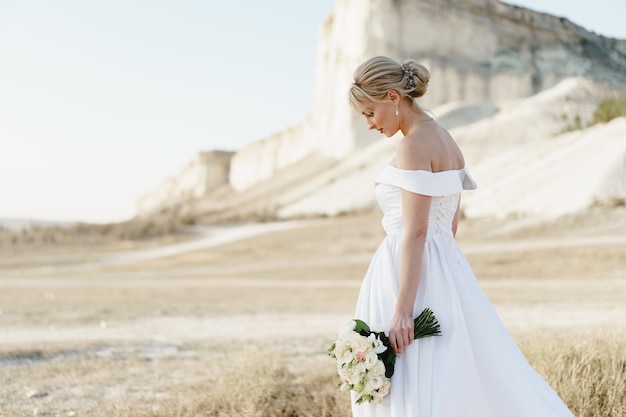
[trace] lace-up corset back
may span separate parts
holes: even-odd
[[[382,224],[386,234],[391,235],[398,234],[403,231],[402,204],[401,203],[401,189],[397,187],[391,186],[384,184],[380,184],[376,189],[376,197],[379,205],[383,212],[383,217]],[[444,231],[451,231],[452,222],[458,203],[460,195],[459,193],[452,195],[432,198],[429,216],[428,235]]]
[[[384,214],[382,224],[385,231],[388,235],[402,234],[403,228],[401,192],[402,189],[419,194],[427,195],[432,197],[429,217],[428,236],[443,232],[451,233],[452,222],[457,208],[461,192],[465,189],[475,189],[476,185],[466,169],[437,172],[401,170],[392,166],[387,166],[376,181],[376,199]]]

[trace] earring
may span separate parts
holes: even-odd
[[[397,105],[395,108],[395,115],[398,116],[399,116],[399,111]]]

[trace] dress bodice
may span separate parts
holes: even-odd
[[[462,190],[476,189],[476,183],[465,168],[461,169],[436,172],[432,172],[420,170],[403,170],[388,164],[376,181],[376,199],[384,214],[382,224],[385,231],[388,235],[402,234],[403,227],[401,193],[402,189],[415,193],[433,197],[431,203],[429,217],[428,234],[430,235],[444,231],[450,232],[453,220]]]

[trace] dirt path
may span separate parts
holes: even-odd
[[[67,264],[54,263],[54,258],[48,255],[42,256],[47,265],[43,266],[8,269],[3,272],[4,277],[24,276],[33,276],[100,269],[135,264],[153,260],[172,257],[257,237],[273,232],[314,228],[324,220],[305,220],[297,221],[207,227],[198,229],[200,237],[190,241],[166,245],[154,248],[116,252],[105,252],[94,255],[95,259],[91,259],[84,262],[71,262]],[[548,249],[611,245],[626,245],[626,235],[604,235],[602,236],[573,237],[504,240],[490,239],[483,243],[473,238],[469,240],[460,239],[459,244],[464,254],[469,255],[495,253],[510,253],[526,251],[538,251]],[[290,259],[280,256],[255,264],[249,262],[239,265],[218,266],[213,270],[204,268],[205,272],[221,273],[225,272],[232,273],[245,270],[260,270],[287,267],[301,268],[324,265],[328,266],[368,262],[372,253],[345,254],[305,260]],[[623,256],[626,263],[626,250]],[[33,261],[39,260],[35,255]],[[3,285],[0,277],[0,286]]]
[[[67,324],[60,326],[37,326],[3,327],[0,331],[0,344],[30,344],[60,342],[131,341],[183,342],[196,340],[229,341],[238,341],[291,338],[320,337],[332,340],[340,326],[352,318],[349,312],[344,314],[319,312],[314,314],[288,313],[234,314],[216,317],[147,317],[131,321],[102,321],[96,324],[83,325]],[[553,303],[532,306],[516,304],[495,305],[496,310],[509,329],[527,331],[543,329],[557,329],[610,328],[617,325],[622,326],[626,323],[626,308],[616,308],[604,309],[594,304],[581,305],[572,303],[564,304]]]
[[[59,264],[54,261],[61,259],[57,256],[45,255],[32,257],[31,261],[35,263],[47,263],[47,266],[19,268],[15,271],[5,271],[5,275],[43,275],[51,273],[72,272],[132,264],[184,254],[254,237],[271,232],[282,231],[301,227],[306,223],[302,221],[288,221],[286,222],[260,223],[226,226],[201,227],[196,229],[200,237],[189,241],[171,244],[153,248],[115,252],[105,252],[95,255],[95,260],[89,260],[85,262],[76,262],[76,257],[71,255],[64,258],[69,264]],[[5,259],[4,263],[10,262],[10,259]]]

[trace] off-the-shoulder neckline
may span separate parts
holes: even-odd
[[[465,167],[457,169],[452,169],[434,172],[425,170],[409,170],[396,167],[394,165],[388,164],[387,166],[394,169],[399,171],[412,172],[422,172],[430,174],[439,174],[451,172],[456,172],[465,171],[466,169]]]

